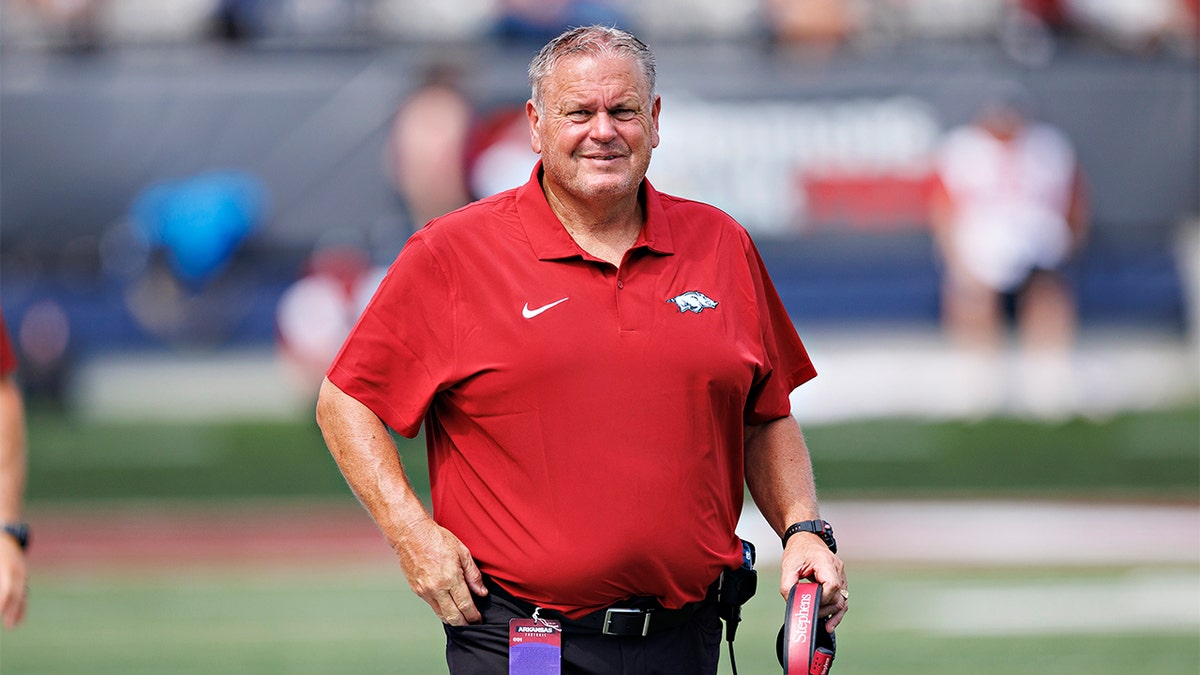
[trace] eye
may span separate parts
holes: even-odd
[[[591,117],[591,111],[580,109],[578,110],[569,111],[566,115],[567,118],[573,121],[585,121]]]
[[[610,112],[611,116],[619,121],[630,121],[635,118],[637,114],[635,110],[626,108],[619,108]]]

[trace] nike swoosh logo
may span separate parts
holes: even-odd
[[[522,316],[527,319],[535,317],[551,308],[562,303],[569,299],[569,297],[565,297],[559,300],[534,309],[530,309],[527,302],[522,309]]]

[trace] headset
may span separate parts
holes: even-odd
[[[822,584],[802,581],[793,586],[788,596],[784,623],[780,630],[777,641],[777,654],[785,675],[829,675],[836,651],[836,640],[834,634],[826,629],[826,619],[818,616],[822,588]]]

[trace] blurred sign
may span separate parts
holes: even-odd
[[[651,165],[650,178],[661,191],[708,201],[729,212],[753,232],[778,234],[830,227],[893,228],[923,224],[926,197],[931,177],[931,157],[942,132],[935,109],[920,99],[904,96],[847,100],[713,102],[672,94],[661,120],[662,141]]]

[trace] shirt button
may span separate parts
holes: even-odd
[[[616,285],[618,289],[623,289],[624,285],[623,281],[619,280],[618,280]]]

